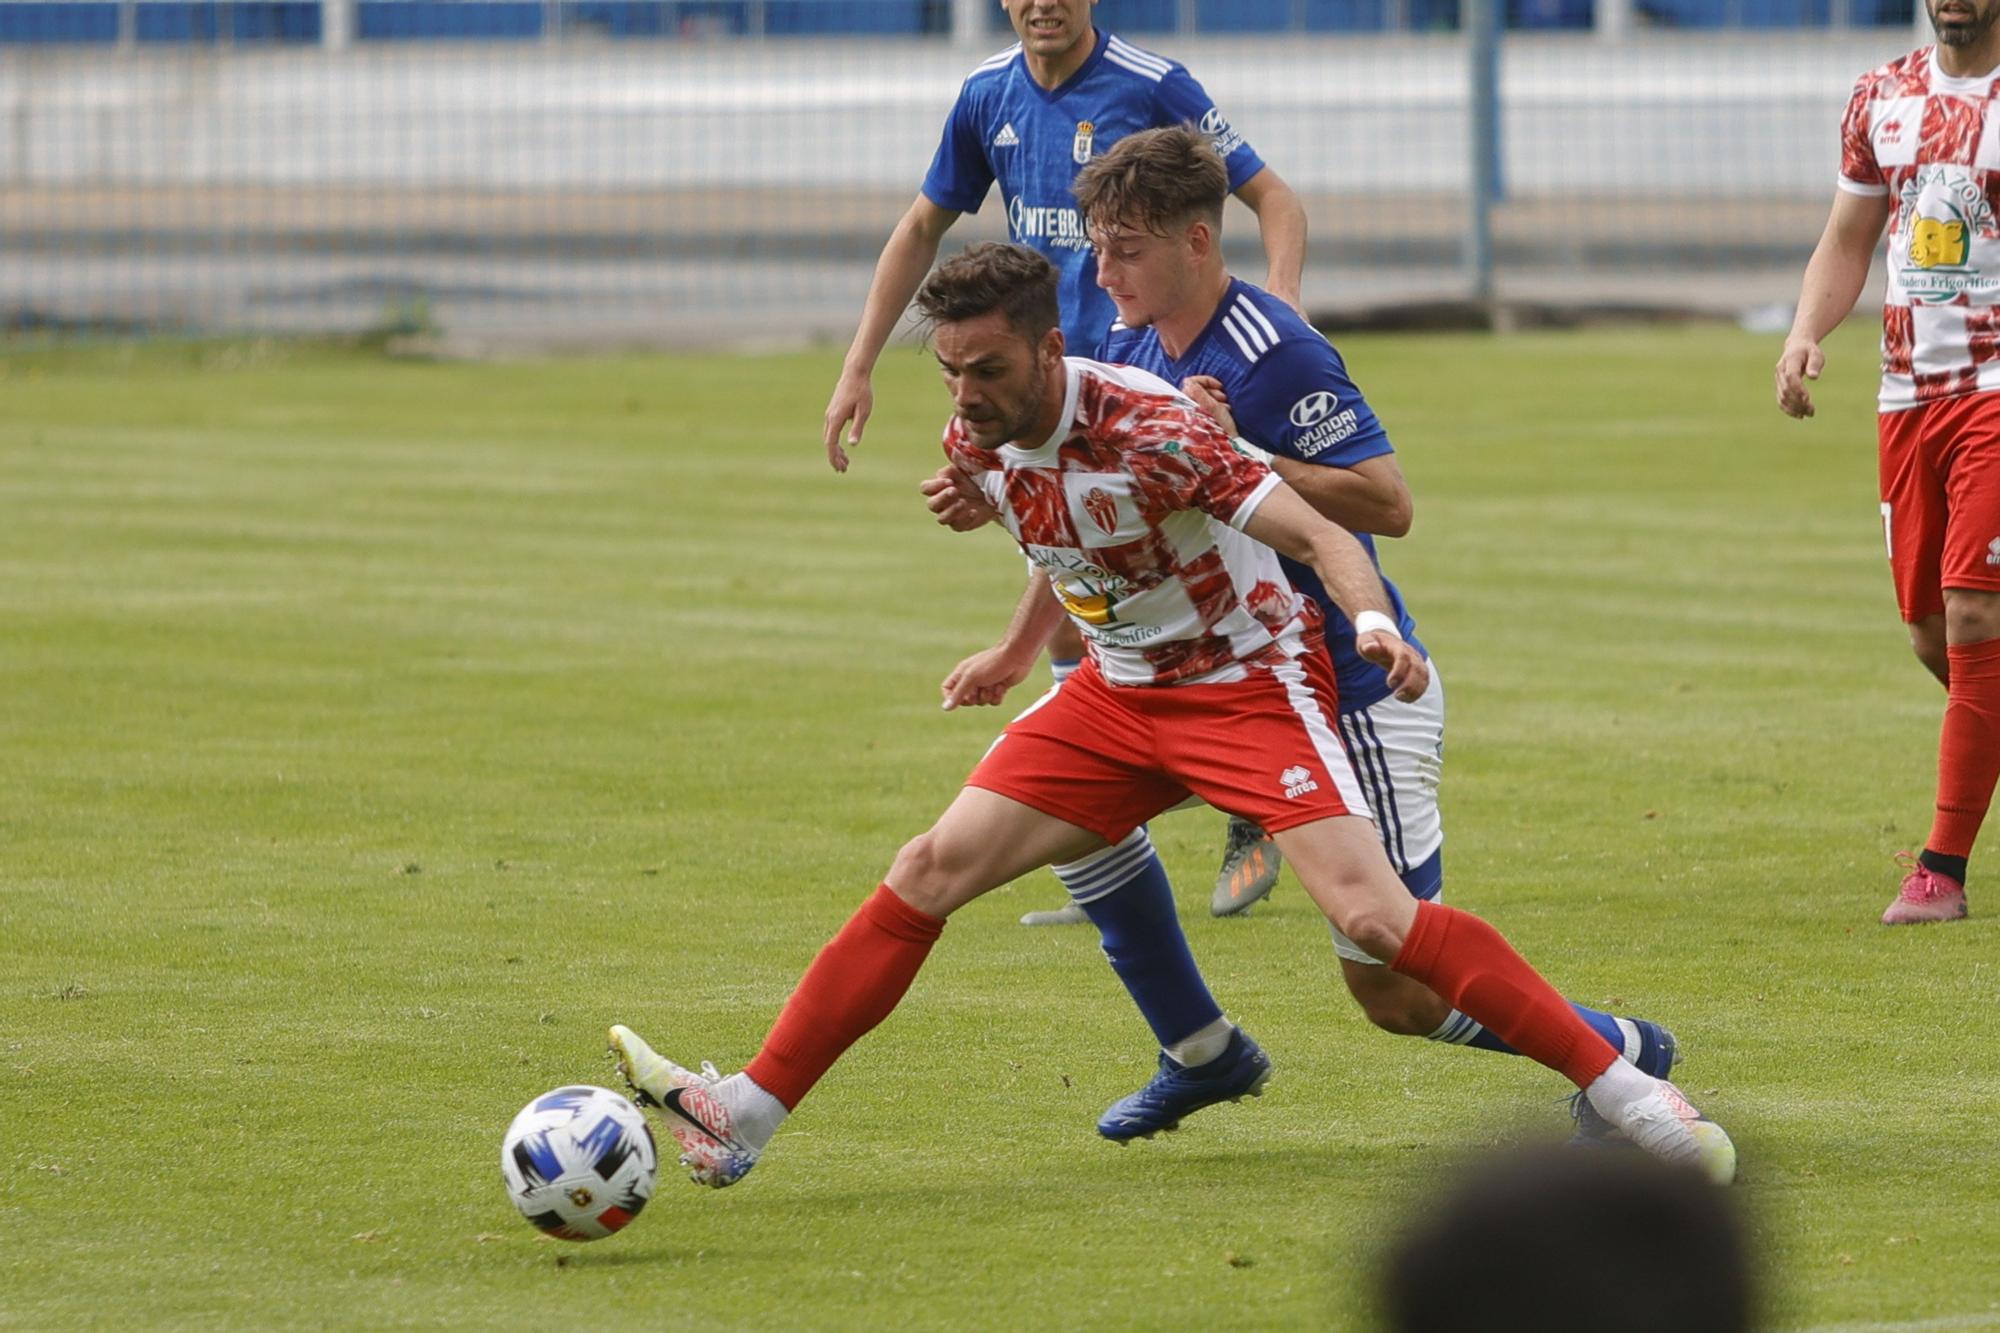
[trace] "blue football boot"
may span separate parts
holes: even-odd
[[[1119,1144],[1177,1128],[1184,1117],[1211,1105],[1261,1094],[1272,1073],[1271,1061],[1252,1038],[1239,1029],[1233,1029],[1224,1052],[1214,1060],[1200,1066],[1186,1067],[1162,1053],[1158,1071],[1145,1086],[1110,1106],[1098,1122],[1098,1133]]]

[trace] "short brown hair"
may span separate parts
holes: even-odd
[[[1048,259],[1033,249],[1015,244],[985,242],[974,245],[935,269],[921,285],[915,303],[928,326],[971,320],[999,309],[1011,328],[1032,346],[1059,324],[1058,272]]]
[[[1074,178],[1073,191],[1087,224],[1140,226],[1155,235],[1165,236],[1199,216],[1218,224],[1229,189],[1227,168],[1205,135],[1186,125],[1137,132],[1118,141],[1108,152],[1085,165]]]

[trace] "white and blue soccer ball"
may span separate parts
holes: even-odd
[[[585,1241],[605,1238],[623,1228],[645,1207],[657,1183],[658,1157],[652,1133],[640,1110],[621,1094],[599,1087],[579,1085],[559,1088],[535,1098],[514,1117],[503,1140],[500,1166],[510,1199],[527,1220],[546,1233],[567,1240]]]

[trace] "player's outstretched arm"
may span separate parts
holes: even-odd
[[[872,408],[872,371],[897,324],[935,260],[941,239],[960,214],[940,207],[920,193],[894,229],[878,259],[861,318],[823,420],[823,442],[831,467],[843,473],[849,465],[847,447],[859,444]]]
[[[1805,382],[1818,379],[1825,361],[1820,343],[1852,310],[1865,284],[1872,256],[1891,209],[1887,195],[1860,195],[1844,189],[1838,192],[1826,227],[1806,269],[1794,323],[1775,368],[1776,394],[1779,408],[1792,418],[1808,418],[1816,412]]]
[[[1342,612],[1356,625],[1356,650],[1366,659],[1385,668],[1390,687],[1398,698],[1410,702],[1423,694],[1429,683],[1428,666],[1420,653],[1400,637],[1381,578],[1363,547],[1348,532],[1320,516],[1290,486],[1280,485],[1267,495],[1243,528],[1247,535],[1298,561],[1311,565]]]
[[[1046,575],[1033,570],[1007,630],[997,645],[960,661],[941,683],[942,707],[946,712],[962,706],[992,706],[1001,703],[1009,689],[1027,677],[1048,639],[1066,614],[1054,595]]]
[[[1307,237],[1307,215],[1295,191],[1267,165],[1243,183],[1234,193],[1256,214],[1268,268],[1264,289],[1302,313],[1302,273]]]

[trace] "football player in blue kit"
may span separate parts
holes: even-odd
[[[844,472],[872,411],[872,369],[936,257],[942,237],[962,213],[976,212],[997,182],[1011,240],[1042,252],[1059,270],[1062,328],[1067,346],[1081,354],[1096,346],[1114,319],[1112,304],[1096,283],[1095,262],[1069,185],[1081,166],[1133,131],[1180,124],[1197,125],[1226,163],[1227,187],[1257,215],[1268,262],[1267,290],[1297,306],[1307,224],[1299,199],[1232,126],[1184,66],[1095,28],[1092,0],[1001,0],[1020,41],[976,67],[963,84],[920,192],[883,246],[857,329],[823,419],[823,443],[832,467]],[[1241,911],[1269,892],[1281,864],[1275,845],[1251,822],[1233,818],[1210,909],[1218,916]],[[1082,657],[1082,638],[1065,622],[1050,645],[1051,666],[1058,684]],[[1056,911],[1028,913],[1023,924],[1071,924],[1085,920],[1071,903]]]
[[[1217,242],[1227,181],[1222,162],[1199,133],[1168,127],[1131,135],[1079,174],[1075,188],[1098,259],[1097,277],[1120,313],[1094,359],[1143,369],[1188,392],[1322,514],[1349,530],[1374,557],[1373,534],[1400,536],[1409,530],[1413,507],[1386,431],[1349,375],[1337,350],[1285,302],[1227,273]],[[1443,747],[1444,699],[1434,663],[1427,692],[1413,702],[1395,700],[1383,673],[1355,652],[1355,632],[1310,569],[1286,559],[1283,568],[1296,587],[1320,603],[1338,686],[1338,725],[1392,865],[1416,899],[1438,900],[1442,891],[1442,831],[1437,802]],[[1183,943],[1177,952],[1159,938],[1170,927],[1171,893],[1161,872],[1129,870],[1121,846],[1056,871],[1105,936],[1107,954],[1148,1018],[1166,1007],[1148,989],[1208,997]],[[1332,934],[1346,985],[1372,1022],[1389,1032],[1512,1054],[1513,1049],[1420,982],[1384,967],[1336,930]],[[1156,1079],[1107,1111],[1099,1130],[1114,1139],[1150,1133],[1194,1107],[1225,1099],[1233,1071],[1215,1056],[1211,1067],[1190,1067],[1168,1034]],[[1660,1024],[1573,1005],[1580,1017],[1642,1071],[1665,1078],[1679,1054],[1674,1037]],[[943,475],[925,486],[933,511],[959,529],[972,522],[973,497]],[[1180,1013],[1220,1052],[1248,1041],[1212,1007]],[[1384,574],[1382,581],[1403,638],[1422,650],[1405,599]],[[1610,1126],[1580,1099],[1572,1103],[1583,1137],[1610,1137]],[[1155,900],[1151,935],[1136,928],[1139,902]],[[1164,982],[1168,959],[1186,959],[1180,977]]]

